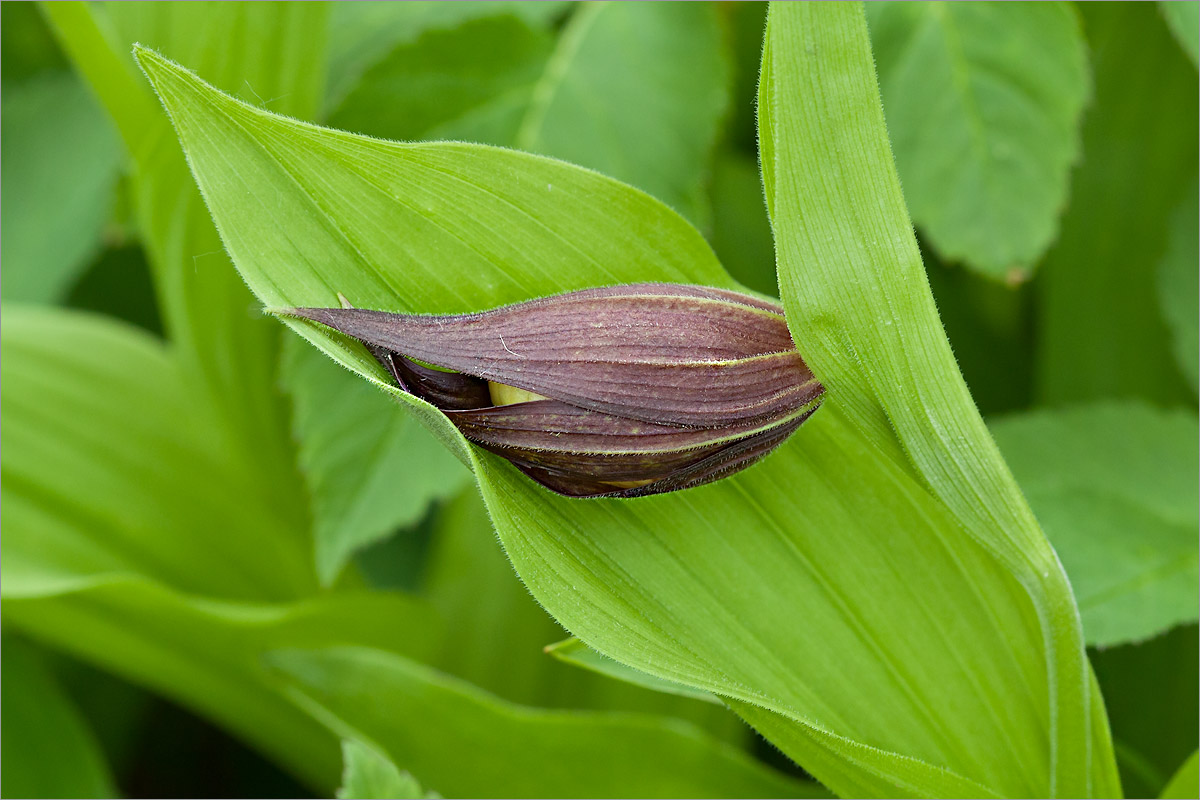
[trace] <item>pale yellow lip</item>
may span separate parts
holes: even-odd
[[[494,405],[501,406],[525,402],[548,399],[546,397],[527,390],[500,383],[488,381],[488,387],[490,396]]]

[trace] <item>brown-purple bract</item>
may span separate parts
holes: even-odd
[[[557,493],[575,497],[636,497],[702,485],[751,465],[785,440],[819,405],[823,390],[796,350],[779,305],[726,290],[674,284],[638,284],[582,290],[472,314],[441,316],[403,314],[348,308],[300,308],[283,313],[317,322],[363,342],[404,390],[440,408],[468,440],[509,460],[531,478]]]

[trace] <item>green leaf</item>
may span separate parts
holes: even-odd
[[[1143,403],[1116,403],[1015,415],[994,421],[991,430],[1065,566],[1078,599],[1088,643],[1103,646],[1149,638],[1172,626],[1197,620],[1198,592],[1197,541],[1200,470],[1194,445],[1200,434],[1194,413],[1162,411]]]
[[[290,516],[297,529],[308,526],[304,505],[296,502],[302,487],[294,468],[284,404],[276,386],[279,335],[272,325],[255,314],[253,300],[233,270],[171,133],[169,122],[128,55],[133,43],[140,40],[204,66],[212,79],[249,100],[270,105],[280,112],[308,116],[314,112],[322,92],[325,7],[321,4],[221,4],[115,3],[99,6],[55,2],[43,8],[64,47],[112,117],[134,162],[133,202],[137,223],[153,268],[165,330],[185,362],[196,391],[211,394],[238,440],[259,462],[256,485],[261,493],[274,493],[277,506]]]
[[[708,694],[701,693],[709,703],[662,694],[658,679],[636,672],[653,691],[637,688],[621,674],[585,672],[560,662],[561,654],[545,645],[563,636],[563,629],[534,600],[508,563],[478,492],[472,486],[436,514],[422,594],[439,610],[449,633],[430,664],[510,701],[536,706],[641,711],[686,719],[704,727],[708,732],[734,744],[746,741],[747,727]],[[677,694],[695,696],[695,689],[679,687]],[[631,670],[608,659],[606,663],[617,669]]]
[[[828,389],[824,413],[840,410],[880,454],[914,480],[911,488],[951,518],[1019,583],[986,594],[994,606],[1032,602],[1044,644],[1020,649],[1024,659],[1045,658],[1044,668],[1023,661],[1023,668],[1048,680],[1049,720],[1050,762],[1047,774],[1036,774],[1028,760],[1014,769],[1036,784],[1038,794],[1104,794],[1116,782],[1103,719],[1090,719],[1098,700],[1086,662],[1078,613],[1066,577],[975,409],[938,320],[890,152],[861,7],[781,4],[771,7],[758,111],[764,180],[776,241],[780,286],[793,338],[812,370]],[[950,546],[955,553],[965,552],[966,544],[955,540]]]
[[[1162,798],[1177,798],[1181,800],[1200,794],[1200,752],[1194,751],[1190,757],[1182,764],[1158,797]]]
[[[1194,66],[1200,66],[1200,4],[1193,0],[1164,0],[1157,4],[1173,35],[1190,58]]]
[[[1056,235],[1058,216],[1066,200],[1070,167],[1079,155],[1078,125],[1089,88],[1084,40],[1075,11],[1066,3],[1011,4],[981,2],[964,4],[906,3],[871,3],[866,5],[892,146],[912,218],[946,261],[959,261],[995,279],[1019,280],[1027,276]]]
[[[1154,797],[1165,786],[1171,774],[1197,745],[1200,738],[1200,646],[1196,624],[1176,628],[1147,641],[1091,651],[1092,659],[1110,717],[1125,797]]]
[[[346,739],[342,744],[344,767],[342,787],[336,792],[339,800],[352,800],[356,798],[377,798],[384,800],[391,798],[410,798],[414,800],[425,798],[441,798],[436,792],[426,792],[409,773],[400,771],[392,762],[374,748],[353,739]]]
[[[1169,333],[1160,312],[1154,269],[1165,253],[1170,215],[1196,178],[1198,129],[1197,72],[1171,40],[1156,9],[1148,4],[1079,4],[1089,38],[1096,95],[1083,127],[1083,159],[1074,174],[1070,204],[1058,240],[1039,269],[1037,308],[1036,396],[1042,403],[1062,405],[1112,398],[1143,398],[1162,405],[1196,402],[1175,367]]]
[[[392,388],[393,392],[474,468],[496,528],[514,565],[531,592],[564,626],[600,652],[641,671],[721,695],[792,756],[843,793],[1044,794],[1049,788],[1048,694],[1039,627],[1011,576],[876,441],[863,436],[849,411],[829,404],[760,466],[705,488],[635,501],[576,502],[544,492],[500,459],[469,447],[440,413]],[[263,302],[272,306],[331,306],[341,291],[355,307],[433,312],[466,311],[589,285],[650,280],[733,286],[698,233],[660,203],[622,184],[567,164],[511,151],[455,143],[409,144],[381,142],[309,126],[237,103],[150,51],[138,54],[172,116],[203,191],[238,269]],[[390,383],[364,349],[293,320],[295,329],[331,356],[383,387]],[[1095,730],[1102,764],[1106,754],[1101,715]]]
[[[119,143],[101,109],[78,79],[66,72],[46,72],[25,82],[4,84],[3,191],[6,200],[3,215],[3,295],[6,301],[54,302],[61,300],[99,247],[102,232],[109,216],[122,156]]]
[[[82,717],[29,645],[6,635],[3,642],[4,656],[3,703],[3,758],[5,762],[4,797],[117,797],[108,767],[93,734]]]
[[[363,737],[377,744],[394,762],[404,764],[421,783],[435,786],[452,796],[538,797],[551,796],[732,797],[803,796],[804,786],[707,737],[689,724],[643,714],[549,711],[509,704],[464,682],[394,655],[371,649],[340,647],[321,650],[293,650],[271,653],[269,663],[291,684],[293,701],[347,737]],[[470,769],[463,769],[462,752],[471,753]]]
[[[0,321],[0,380],[7,390],[1,412],[6,454],[0,467],[0,525],[5,531],[4,558],[0,565],[4,623],[176,700],[216,720],[319,787],[332,788],[339,762],[334,738],[272,691],[257,658],[264,647],[309,646],[348,641],[425,654],[432,649],[428,606],[394,595],[336,594],[305,602],[287,602],[316,590],[305,529],[294,530],[268,497],[244,490],[256,480],[238,450],[229,450],[215,411],[190,390],[174,354],[143,331],[80,312],[5,306]]]
[[[413,524],[423,515],[431,502],[454,495],[469,479],[469,472],[402,407],[296,339],[286,346],[282,377],[294,401],[293,426],[299,445],[300,463],[313,499],[315,554],[318,575],[325,586],[332,582],[357,550],[392,533],[396,528]]]
[[[1194,181],[1189,193],[1171,214],[1166,253],[1158,267],[1158,292],[1163,316],[1172,334],[1176,359],[1180,368],[1189,379],[1194,390],[1200,393],[1200,281],[1197,265],[1200,261],[1200,232],[1197,221],[1200,216],[1200,205],[1197,182]]]
[[[261,655],[270,648],[319,647],[350,642],[422,655],[430,647],[429,608],[395,595],[341,593],[289,604],[220,601],[184,594],[139,576],[94,576],[71,589],[36,597],[4,597],[5,624],[173,700],[214,721],[287,768],[320,792],[330,792],[336,784],[341,763],[335,737],[277,693],[275,681],[262,670]]]
[[[699,691],[690,687],[640,672],[610,658],[589,647],[577,638],[572,637],[546,647],[545,651],[555,658],[578,667],[659,692],[689,697],[711,703],[720,703],[719,699],[711,693]]]
[[[5,454],[2,464],[3,517],[7,531],[2,568],[4,596],[36,596],[72,588],[99,575],[141,573],[186,591],[221,597],[272,600],[289,599],[309,593],[315,587],[303,530],[295,530],[268,497],[244,489],[257,484],[252,464],[230,445],[214,410],[192,392],[178,359],[157,339],[130,326],[90,314],[6,305],[3,312],[0,369],[7,396],[2,408]]]
[[[512,15],[535,27],[545,28],[570,5],[564,2],[426,2],[417,0],[403,3],[334,3],[330,11],[329,56],[329,88],[325,108],[334,108],[341,104],[367,72],[424,36],[435,31],[448,31],[473,20],[495,16]],[[492,42],[491,46],[504,46],[503,42]]]
[[[767,295],[779,296],[775,273],[774,244],[764,202],[761,179],[756,161],[749,157],[727,152],[716,159],[710,192],[713,213],[711,243],[722,263],[739,282],[754,290]]]
[[[693,221],[705,221],[703,176],[728,104],[730,69],[714,5],[706,3],[612,3],[579,5],[561,35],[517,133],[515,144],[520,149],[547,154],[592,168],[649,192]]]
[[[450,30],[434,28],[410,43],[396,48],[363,76],[330,117],[330,126],[390,139],[457,138],[504,144],[512,142],[554,45],[551,35],[513,16],[496,16],[470,20]]]

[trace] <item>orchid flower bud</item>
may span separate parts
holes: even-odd
[[[823,390],[796,350],[779,305],[727,290],[673,284],[638,284],[577,291],[472,314],[436,316],[391,313],[350,308],[303,308],[283,312],[327,326],[364,343],[403,389],[440,409],[468,440],[509,460],[530,478],[558,493],[574,497],[636,497],[698,486],[748,467],[783,442],[819,405]]]

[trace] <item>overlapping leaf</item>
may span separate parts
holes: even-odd
[[[1037,622],[1013,580],[903,468],[836,409],[824,409],[773,456],[744,475],[699,490],[628,503],[572,501],[549,496],[503,462],[468,448],[447,423],[420,402],[400,396],[473,465],[507,552],[531,591],[566,627],[609,656],[655,675],[725,695],[787,752],[844,792],[1046,792],[1049,784],[1048,695]],[[239,104],[151,52],[139,55],[169,110],[234,261],[264,303],[274,306],[333,306],[342,292],[355,307],[436,312],[466,311],[593,284],[657,279],[731,286],[700,236],[669,210],[633,189],[569,165],[523,154],[459,144],[406,145],[367,140],[298,123]],[[373,381],[385,377],[363,349],[294,323],[314,344]]]
[[[294,701],[348,736],[363,737],[374,743],[422,782],[455,796],[536,797],[590,796],[689,797],[804,796],[805,784],[788,779],[731,748],[714,743],[691,725],[628,713],[546,711],[513,705],[416,663],[380,651],[361,648],[336,648],[323,651],[290,650],[270,654],[270,664],[291,683]],[[415,719],[437,719],[457,730],[456,747],[471,755],[470,769],[463,769],[458,758],[447,758],[437,743],[411,722]]]
[[[1105,793],[1115,784],[1115,772],[1098,696],[1086,660],[1078,614],[1066,577],[976,411],[937,318],[886,137],[862,10],[854,6],[772,5],[764,54],[759,110],[764,184],[776,239],[780,286],[794,339],[833,402],[884,457],[917,481],[922,493],[1004,566],[1023,590],[1009,589],[1005,601],[1035,612],[1044,642],[1044,676],[1048,680],[1049,754],[1053,759],[1038,793]],[[1028,659],[1043,648],[1022,649]]]
[[[451,497],[470,477],[466,469],[399,405],[298,341],[286,342],[283,378],[294,399],[293,424],[298,437],[300,465],[312,494],[316,566],[323,584],[332,582],[355,551],[405,526],[416,522],[435,499]]]

